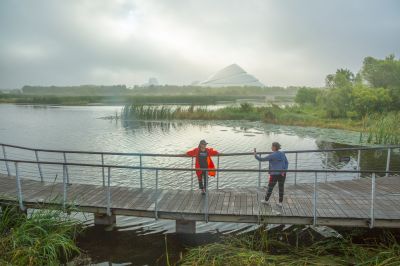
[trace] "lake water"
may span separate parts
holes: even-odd
[[[99,118],[113,115],[121,110],[122,106],[31,106],[4,104],[0,106],[0,143],[47,149],[142,153],[181,154],[198,145],[200,139],[206,139],[210,146],[222,153],[251,152],[255,147],[259,151],[269,151],[272,141],[281,142],[283,150],[306,150],[353,147],[359,145],[359,133],[349,131],[274,125],[257,122],[231,121],[125,121],[107,120]],[[157,221],[133,217],[118,217],[118,231],[140,230],[139,234],[174,232],[174,223],[170,221]],[[219,175],[219,188],[231,187],[258,186],[258,173],[225,173]],[[191,189],[193,176],[189,173],[163,172],[159,174],[161,188]],[[357,164],[357,152],[334,152],[327,155],[327,169],[355,169]],[[74,183],[87,183],[102,184],[102,169],[95,170],[69,167],[70,181]],[[384,170],[386,165],[386,152],[380,151],[361,152],[361,170]],[[112,169],[112,185],[139,187],[140,182],[139,171]],[[143,166],[184,167],[191,167],[191,158],[143,157]],[[258,169],[258,163],[253,156],[240,156],[238,157],[220,157],[219,168],[239,168]],[[324,153],[298,154],[298,169],[324,169],[326,157]],[[197,232],[228,232],[250,229],[251,225],[216,223],[198,223]],[[139,158],[132,156],[105,156],[105,163],[139,166]],[[9,159],[18,159],[35,160],[34,153],[16,149],[5,148]],[[68,162],[101,163],[99,155],[75,155],[67,154]],[[42,165],[45,180],[53,181],[56,176],[62,176],[61,167]],[[39,178],[37,165],[21,165],[21,175],[25,178]],[[143,186],[154,187],[155,181],[154,171],[143,171]],[[63,161],[62,154],[40,153],[40,159],[44,161]],[[320,179],[336,180],[354,178],[354,174],[329,175],[321,174]],[[391,169],[400,170],[400,159],[398,151],[393,151],[391,159]],[[297,174],[297,182],[310,182],[313,177],[306,174]],[[294,169],[294,154],[287,154],[291,169]],[[0,163],[0,173],[6,173],[5,163]],[[294,173],[289,173],[287,182],[294,182]],[[216,179],[210,179],[210,188],[216,188]],[[342,157],[351,157],[349,162],[340,162]],[[267,178],[262,176],[262,185],[266,184]],[[92,223],[92,217],[88,216],[88,224]],[[10,164],[11,171],[15,170]]]

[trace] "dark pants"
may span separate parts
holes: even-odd
[[[202,188],[206,189],[207,187],[207,177],[208,179],[207,173],[206,171],[202,171],[200,178],[199,176],[198,179],[199,185],[199,189],[204,189]]]
[[[265,200],[268,201],[272,193],[274,186],[275,188],[276,183],[278,183],[279,189],[279,201],[281,204],[283,200],[284,190],[284,184],[286,176],[280,175],[271,175],[269,181],[267,193],[265,197]]]

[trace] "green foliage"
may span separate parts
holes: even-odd
[[[347,235],[343,238],[331,238],[319,240],[312,237],[307,242],[304,238],[299,244],[299,237],[301,237],[301,231],[297,230],[287,233],[283,231],[276,233],[270,233],[264,230],[256,230],[254,233],[237,236],[230,236],[223,239],[222,243],[214,243],[191,249],[188,251],[180,262],[180,265],[290,265],[399,265],[400,261],[400,246],[393,234],[387,231],[383,231],[379,237],[371,238],[364,238],[367,240],[357,241],[357,237],[363,239],[363,234]]]
[[[368,114],[375,113],[381,113],[387,111],[392,99],[391,100],[390,94],[388,89],[380,88],[372,88],[361,85],[358,85],[353,87],[352,94],[352,103],[353,101],[352,109],[360,115],[360,116],[364,116]]]
[[[400,60],[396,60],[394,55],[392,54],[382,60],[371,57],[366,57],[363,62],[363,66],[361,72],[364,79],[373,87],[380,88],[378,87],[389,88],[395,88],[400,89]]]
[[[79,222],[69,217],[61,211],[55,210],[36,210],[28,217],[18,212],[16,208],[8,207],[3,209],[0,215],[0,264],[11,265],[59,265],[61,260],[67,260],[81,251],[75,244],[74,240],[81,227]]]
[[[365,57],[363,67],[359,73],[355,76],[349,69],[338,69],[335,74],[329,74],[326,78],[326,86],[328,90],[317,92],[310,89],[299,89],[295,100],[299,105],[311,104],[317,104],[319,109],[324,110],[327,118],[341,119],[345,118],[358,119],[368,114],[381,113],[396,110],[400,110],[400,61],[395,59],[394,55],[390,55],[383,60],[376,59],[371,57]],[[368,82],[370,86],[364,85],[363,80]]]
[[[319,89],[314,88],[310,88],[302,87],[304,88],[300,88],[297,93],[295,98],[295,102],[299,104],[316,104],[317,102],[317,98],[321,93],[322,91]]]

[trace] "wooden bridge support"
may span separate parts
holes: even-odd
[[[109,216],[106,214],[101,214],[95,213],[94,216],[94,224],[97,225],[115,225],[116,223],[116,215],[113,215]]]
[[[176,233],[189,234],[195,234],[196,232],[196,221],[186,220],[176,220]]]

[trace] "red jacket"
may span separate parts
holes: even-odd
[[[208,156],[207,157],[208,168],[211,169],[215,169],[214,163],[213,162],[211,158],[211,156],[215,156],[219,154],[217,151],[212,148],[206,148]],[[199,157],[199,149],[198,147],[191,150],[190,150],[186,153],[187,155],[192,157],[196,157],[195,166],[195,168],[200,168]],[[210,176],[215,176],[215,171],[209,171],[208,174]],[[196,171],[197,176],[200,177],[201,177],[201,175],[202,171]]]

